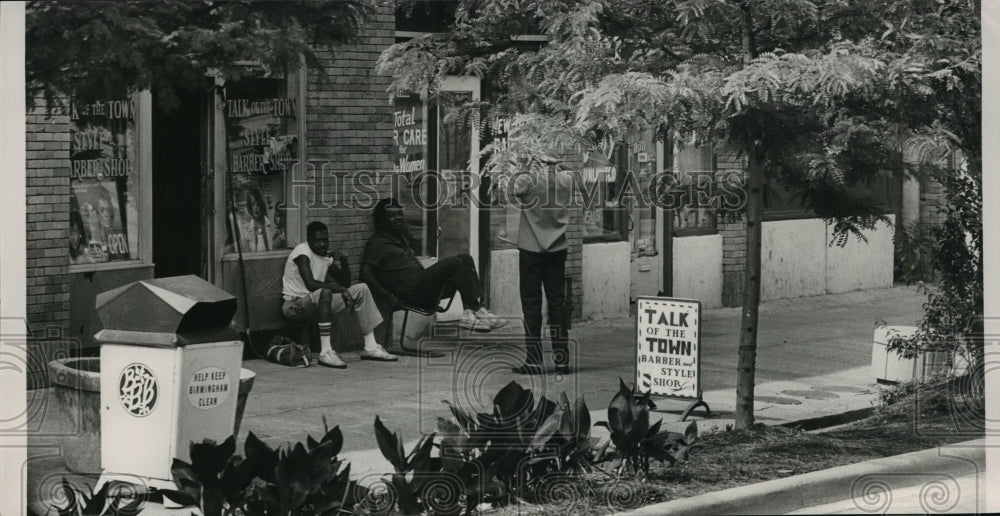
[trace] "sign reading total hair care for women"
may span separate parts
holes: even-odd
[[[654,395],[700,400],[702,392],[700,384],[700,322],[700,301],[640,296],[637,300],[637,319],[636,378],[637,392],[649,392]]]

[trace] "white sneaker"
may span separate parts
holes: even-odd
[[[489,331],[493,328],[490,325],[479,319],[473,311],[469,309],[463,310],[463,312],[459,320],[459,326],[464,329],[475,331]]]
[[[346,368],[347,364],[342,361],[334,351],[331,349],[320,354],[317,361],[320,364],[328,367],[342,369]]]
[[[360,358],[363,360],[368,360],[388,362],[394,362],[398,360],[398,357],[389,353],[380,345],[376,345],[376,347],[370,350],[366,350],[361,353]]]
[[[491,329],[496,329],[504,326],[510,322],[506,319],[498,317],[494,314],[483,307],[474,313],[476,318]]]

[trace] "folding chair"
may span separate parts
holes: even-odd
[[[431,316],[437,313],[446,313],[450,308],[454,299],[454,294],[448,299],[448,303],[443,307],[439,306],[448,284],[445,284],[442,289],[433,307],[428,308],[412,305],[400,299],[400,304],[393,308],[393,313],[399,310],[403,310],[404,314],[402,325],[400,330],[399,351],[389,351],[395,355],[408,356],[440,357],[445,355],[443,353],[430,351],[424,351],[417,348],[409,348],[404,345],[405,339],[405,330],[407,325],[409,312],[414,312],[426,316]],[[386,325],[386,333],[384,342],[389,342],[391,338],[392,324]]]

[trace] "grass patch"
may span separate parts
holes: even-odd
[[[562,497],[548,496],[554,503],[542,505],[524,504],[487,511],[500,516],[519,514],[606,514],[647,505],[884,457],[921,450],[982,437],[984,427],[984,399],[971,395],[964,378],[940,378],[921,385],[907,384],[888,388],[880,394],[879,405],[870,417],[832,429],[810,432],[756,424],[753,428],[704,435],[698,440],[702,447],[692,453],[685,465],[670,467],[655,462],[645,481],[618,479],[601,473],[572,477],[572,489],[563,489]]]

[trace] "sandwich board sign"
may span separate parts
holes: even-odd
[[[701,303],[696,300],[643,296],[637,298],[636,345],[636,391],[657,396],[688,400],[704,405],[700,380],[701,344]]]

